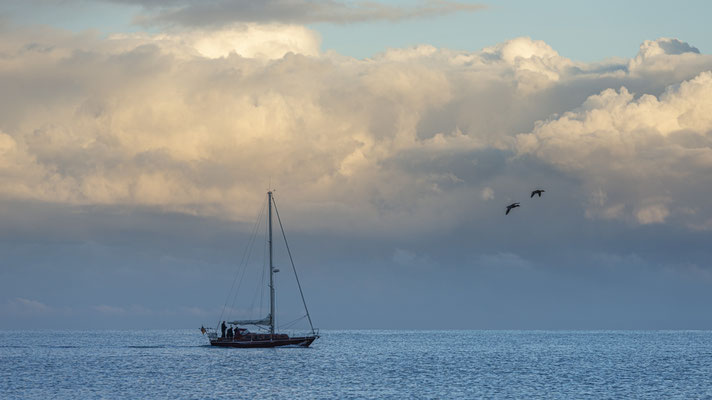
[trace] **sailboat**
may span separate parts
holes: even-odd
[[[279,213],[272,191],[267,191],[267,214],[269,261],[268,267],[269,271],[269,314],[265,317],[260,319],[225,321],[219,322],[218,328],[209,328],[201,327],[201,332],[207,335],[212,346],[241,348],[264,348],[285,346],[304,347],[310,346],[319,336],[318,330],[314,328],[299,281]],[[272,216],[273,205],[276,212],[280,228],[294,273],[299,291],[311,332],[300,336],[291,336],[285,333],[275,333],[275,295],[274,274],[279,271],[273,265]],[[253,326],[258,328],[261,332],[250,332],[245,326]]]

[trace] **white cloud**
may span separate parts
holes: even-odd
[[[211,33],[199,31],[168,35],[133,35],[105,39],[89,34],[74,35],[59,31],[10,31],[0,45],[0,176],[1,198],[67,204],[157,208],[161,210],[240,219],[252,218],[269,180],[286,196],[302,229],[345,227],[352,232],[404,232],[449,229],[467,215],[487,210],[485,201],[476,206],[466,199],[489,198],[504,185],[523,180],[508,169],[512,154],[537,161],[525,168],[534,171],[543,163],[575,177],[587,194],[599,189],[606,193],[605,200],[584,202],[586,216],[598,218],[675,222],[686,215],[677,209],[695,209],[702,221],[712,213],[698,198],[712,165],[709,132],[712,126],[712,82],[710,56],[692,52],[666,51],[667,61],[681,64],[680,72],[626,72],[617,65],[572,63],[543,42],[521,37],[474,53],[420,46],[410,49],[393,49],[371,59],[361,60],[318,52],[318,38],[306,28],[276,25],[248,25]],[[668,213],[645,211],[650,198],[671,198],[663,204]],[[641,58],[638,71],[656,58],[652,55]],[[633,83],[640,93],[624,88]],[[661,96],[655,89],[670,86]],[[685,50],[681,41],[672,47]]]
[[[580,109],[565,113],[561,117],[539,124],[532,133],[517,135],[517,148],[520,155],[530,154],[563,170],[575,173],[583,179],[586,186],[593,187],[603,184],[609,188],[608,193],[589,203],[588,216],[598,215],[608,218],[624,217],[622,202],[631,204],[637,222],[644,224],[664,222],[671,213],[669,207],[684,209],[694,208],[699,202],[691,197],[700,190],[700,183],[709,181],[708,173],[712,167],[712,150],[710,133],[712,129],[712,72],[703,72],[694,78],[671,87],[659,97],[646,94],[637,97],[625,88],[619,90],[607,89],[597,95],[589,97]],[[662,203],[650,204],[650,198],[675,196]],[[672,193],[673,187],[682,193]]]
[[[694,62],[696,56],[700,53],[698,49],[686,43],[674,38],[661,38],[656,40],[646,40],[641,44],[639,52],[636,57],[629,62],[629,69],[634,70],[640,68],[672,69],[680,64],[680,55]]]
[[[246,58],[277,59],[288,53],[302,54],[312,56],[318,55],[321,41],[318,33],[303,26],[293,25],[244,23],[231,25],[218,30],[195,30],[169,34],[164,33],[151,35],[143,33],[111,35],[110,39],[125,46],[155,45],[179,57],[188,57],[199,55],[210,58],[217,58],[226,57],[233,53]]]
[[[531,39],[527,37],[519,37],[493,47],[483,49],[482,56],[486,59],[499,60],[513,67],[517,86],[522,91],[527,93],[545,88],[557,81],[574,65],[572,61],[560,56],[556,51],[543,41]]]

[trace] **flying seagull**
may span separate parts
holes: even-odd
[[[518,202],[510,204],[506,207],[506,211],[505,215],[508,215],[512,208],[520,207],[520,204]]]
[[[532,190],[530,198],[534,198],[532,197],[536,194],[538,194],[539,197],[541,197],[542,193],[546,191],[545,190],[539,189],[533,191]]]

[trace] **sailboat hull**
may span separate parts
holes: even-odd
[[[281,337],[268,338],[260,340],[253,340],[248,338],[244,339],[237,339],[221,338],[210,340],[211,346],[241,348],[266,348],[287,346],[302,347],[309,347],[313,341],[319,337],[318,335],[298,337],[283,337],[287,335],[278,335]]]

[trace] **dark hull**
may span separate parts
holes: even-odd
[[[210,342],[212,346],[240,348],[266,348],[286,346],[308,347],[315,339],[319,337],[317,334],[313,336],[309,336],[285,338],[279,338],[260,340],[226,339],[221,338],[212,340]]]

